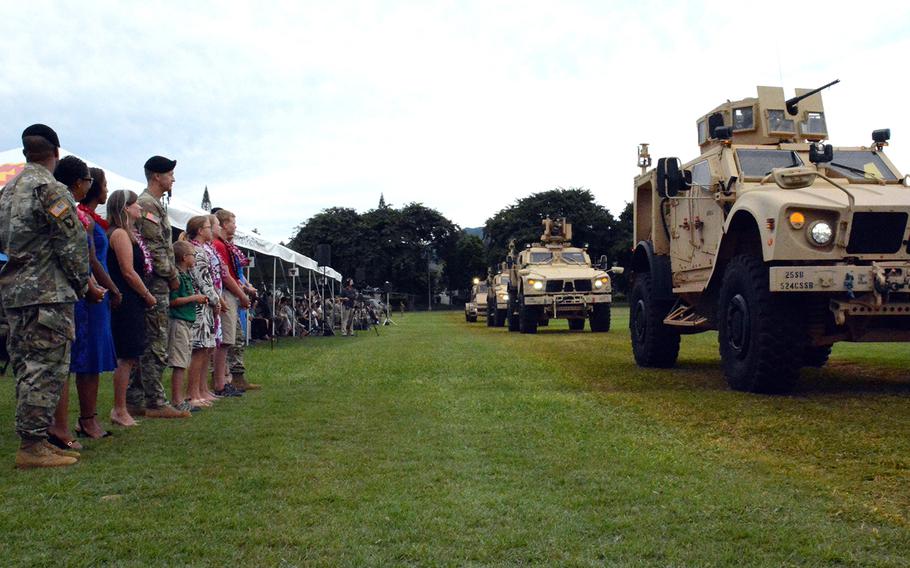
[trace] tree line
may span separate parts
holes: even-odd
[[[291,249],[314,258],[318,244],[330,244],[332,253],[331,266],[347,277],[361,276],[358,285],[381,286],[388,281],[397,292],[425,294],[429,283],[434,290],[466,290],[474,276],[485,276],[488,267],[497,265],[504,260],[510,241],[514,238],[518,247],[540,240],[543,218],[565,217],[573,224],[573,244],[586,245],[593,260],[605,254],[611,263],[627,264],[632,246],[632,205],[628,204],[617,218],[597,202],[589,190],[581,188],[558,188],[526,196],[491,216],[483,226],[483,238],[470,234],[437,211],[416,202],[397,208],[387,205],[382,198],[377,208],[361,213],[349,208],[333,207],[320,212],[298,226],[288,245]]]

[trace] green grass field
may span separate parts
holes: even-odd
[[[555,322],[532,337],[467,323],[459,312],[405,315],[395,326],[349,338],[316,338],[255,347],[247,354],[252,378],[266,387],[239,400],[227,400],[187,421],[150,421],[88,445],[79,464],[66,470],[14,471],[13,380],[0,378],[0,412],[8,419],[0,451],[8,466],[0,469],[0,565],[235,566],[561,565],[604,566],[908,566],[910,554],[910,345],[838,345],[827,368],[805,372],[793,396],[771,397],[731,392],[722,380],[714,334],[684,337],[678,369],[666,371],[639,370],[631,359],[626,310],[617,309],[611,333],[569,332],[565,322]],[[110,384],[102,393],[102,411],[110,410]]]

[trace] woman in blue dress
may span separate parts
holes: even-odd
[[[100,438],[109,435],[97,421],[97,402],[100,373],[112,371],[117,367],[111,328],[111,305],[117,306],[122,299],[122,294],[107,272],[107,260],[109,245],[107,234],[108,223],[96,213],[97,207],[106,203],[108,191],[105,173],[99,168],[91,168],[92,185],[77,208],[92,218],[91,237],[94,253],[90,257],[92,274],[101,286],[109,291],[101,303],[85,304],[87,314],[84,336],[85,340],[77,352],[78,335],[73,347],[71,370],[76,373],[76,382],[80,406],[80,415],[76,429],[77,435],[93,438]]]
[[[107,301],[107,289],[99,285],[94,273],[90,275],[86,297],[74,305],[75,339],[72,345],[70,371],[77,373],[77,382],[81,375],[103,365],[95,351],[95,343],[99,341],[95,336],[97,324],[93,324],[90,319],[90,314],[94,314],[96,306]],[[74,156],[67,156],[59,161],[54,173],[55,179],[68,187],[75,201],[82,201],[95,182],[86,163]],[[48,429],[48,442],[63,449],[81,450],[81,445],[72,438],[68,423],[69,393],[69,380],[64,385],[55,413],[53,423]],[[86,233],[89,251],[85,263],[87,270],[96,266],[95,251],[93,236],[94,224],[91,216],[83,210],[77,209],[78,217]],[[83,388],[79,388],[81,408],[83,400]],[[99,437],[105,434],[101,430]]]

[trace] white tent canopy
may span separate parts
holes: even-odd
[[[330,267],[319,267],[316,261],[279,244],[269,241],[254,233],[245,231],[238,227],[234,238],[237,245],[260,254],[275,257],[304,269],[319,273],[340,282],[343,276]],[[185,229],[187,221],[194,216],[206,214],[204,210],[190,205],[177,197],[171,197],[168,203],[168,218],[173,227]],[[122,176],[77,155],[90,166],[104,169],[109,189],[113,191],[119,189],[129,189],[138,193],[144,190],[145,184]],[[0,152],[0,187],[4,184],[4,171],[10,170],[7,166],[24,164],[24,158],[21,149],[16,149]],[[61,157],[74,154],[61,148]]]

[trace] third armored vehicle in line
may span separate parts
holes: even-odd
[[[465,305],[465,317],[467,322],[476,322],[479,316],[487,317],[487,311],[483,308],[486,304],[487,294],[487,282],[483,281],[478,278],[474,278],[473,281],[470,295]]]
[[[544,232],[540,241],[517,253],[513,250],[507,260],[509,270],[508,291],[509,310],[508,319],[509,330],[524,333],[536,333],[539,324],[545,324],[552,318],[568,318],[570,330],[582,330],[586,319],[590,319],[591,330],[597,332],[609,331],[611,320],[612,284],[610,273],[621,273],[621,267],[607,269],[605,256],[598,267],[593,266],[586,249],[572,246],[572,226],[564,219],[543,219]]]
[[[491,271],[488,277],[487,308],[487,325],[493,327],[502,327],[507,320],[508,315],[509,297],[509,278],[507,266],[503,262],[499,272],[494,273]]]
[[[870,146],[830,146],[821,94],[819,89],[797,89],[795,98],[785,99],[782,87],[758,87],[758,97],[723,103],[696,121],[700,156],[683,164],[677,158],[661,158],[653,170],[647,144],[639,148],[640,175],[634,179],[634,229],[633,282],[630,300],[630,327],[635,360],[643,367],[671,367],[677,360],[681,335],[717,329],[724,375],[733,389],[757,392],[781,392],[791,389],[802,366],[823,366],[836,341],[910,341],[910,192],[907,181],[884,153],[891,131],[874,130]]]

